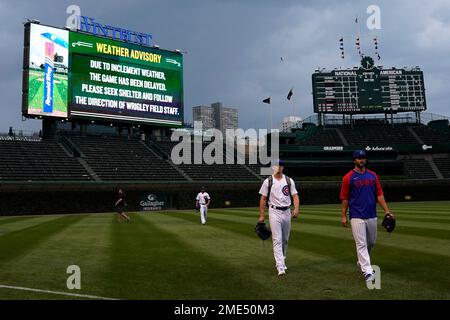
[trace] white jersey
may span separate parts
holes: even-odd
[[[279,207],[287,207],[291,205],[290,195],[293,195],[298,194],[294,181],[290,178],[291,184],[290,189],[290,193],[289,195],[289,188],[287,184],[286,178],[285,174],[281,176],[283,177],[279,180],[272,176],[273,180],[269,202],[272,205]],[[263,183],[260,189],[259,193],[267,198],[268,194],[268,177]]]
[[[198,193],[197,197],[196,198],[197,201],[199,201],[199,204],[204,205],[208,202],[209,199],[211,199],[208,193],[207,192],[201,193],[202,192]]]

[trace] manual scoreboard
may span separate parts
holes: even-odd
[[[423,72],[417,67],[409,70],[396,68],[386,69],[376,67],[372,58],[367,56],[362,58],[360,67],[346,70],[316,71],[312,76],[314,112],[319,113],[339,113],[343,114],[362,113],[388,113],[426,111],[426,104]]]

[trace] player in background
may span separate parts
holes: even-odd
[[[128,222],[130,221],[130,217],[125,213],[125,209],[127,205],[126,200],[125,194],[121,188],[119,188],[117,197],[117,201],[115,203],[116,210],[118,214],[117,217],[119,223],[121,222],[122,218],[126,220]]]
[[[367,157],[365,150],[355,150],[353,153],[354,168],[343,177],[340,198],[342,202],[341,211],[341,222],[344,227],[348,227],[347,211],[349,208],[349,216],[353,237],[355,241],[358,260],[357,264],[364,276],[365,280],[369,282],[374,280],[374,271],[371,266],[370,253],[375,244],[377,236],[377,219],[376,206],[378,201],[385,213],[389,213],[389,209],[386,203],[383,192],[378,177],[375,172],[366,169]]]
[[[284,162],[280,160],[272,167],[273,171],[273,175],[266,179],[261,186],[259,193],[261,194],[260,203],[260,214],[259,221],[264,223],[266,205],[268,205],[269,221],[272,233],[273,247],[273,252],[277,271],[279,276],[285,275],[287,268],[285,263],[291,226],[291,217],[297,218],[299,214],[299,209],[300,203],[298,193],[293,180],[283,174]],[[294,203],[294,212],[291,214],[290,206],[292,205],[291,195]]]
[[[207,216],[207,212],[210,202],[211,199],[208,193],[206,192],[205,187],[202,187],[196,198],[196,207],[200,207],[200,214],[202,226],[206,224]]]

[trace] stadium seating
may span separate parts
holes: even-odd
[[[55,141],[0,141],[0,180],[7,181],[40,181],[44,180],[73,181],[81,181],[92,180],[91,176],[81,164],[74,158],[69,156],[59,144]]]
[[[93,169],[100,179],[106,181],[135,180],[139,181],[156,180],[187,180],[167,160],[160,158],[148,148],[140,140],[115,137],[81,137],[70,137],[70,140],[76,144],[84,155],[87,163]]]
[[[343,135],[350,145],[360,146],[369,145],[403,144],[417,144],[419,143],[413,135],[409,131],[407,126],[400,125],[393,127],[388,125],[380,126],[366,125],[368,126],[354,126],[353,128],[347,127],[343,127],[339,128]]]
[[[52,140],[32,141],[9,139],[0,139],[0,181],[162,181],[218,181],[259,182],[264,177],[260,175],[261,164],[249,164],[248,155],[244,165],[236,164],[236,152],[234,149],[233,164],[226,164],[226,146],[223,147],[224,163],[215,165],[193,164],[194,142],[191,146],[191,164],[175,165],[171,159],[172,148],[179,142],[150,140],[145,142],[135,138],[69,135]],[[413,124],[399,124],[394,126],[383,124],[357,124],[352,128],[347,125],[327,128],[311,124],[285,136],[285,144],[280,145],[280,156],[290,164],[285,171],[293,177],[314,177],[339,176],[346,172],[351,164],[347,150],[327,152],[321,146],[338,146],[353,147],[403,145],[395,151],[371,152],[371,167],[381,174],[404,178],[423,179],[450,178],[450,161],[445,149],[450,140],[450,133],[423,125]],[[424,159],[421,151],[416,154],[407,154],[409,150],[422,150],[421,143],[432,144],[444,144],[437,147],[440,155]],[[209,144],[204,143],[201,147],[202,153]]]
[[[223,152],[223,164],[218,164],[209,166],[200,164],[194,164],[193,153],[195,149],[194,142],[191,145],[191,164],[181,164],[176,166],[181,170],[191,179],[195,181],[221,180],[222,181],[259,181],[259,178],[250,170],[243,165],[235,164],[226,164],[225,149],[225,145]],[[150,146],[157,149],[160,151],[164,152],[167,157],[170,158],[172,149],[177,143],[175,142],[152,142]],[[204,144],[201,146],[202,152],[208,144]]]
[[[422,159],[408,159],[406,160],[405,161],[406,168],[407,173],[410,178],[421,179],[436,179],[436,176],[430,165],[426,160]]]
[[[296,143],[297,145],[308,146],[337,146],[344,145],[344,143],[340,137],[336,129],[321,129],[323,130],[319,130],[308,139],[301,140]]]
[[[438,166],[439,171],[440,171],[444,178],[450,178],[450,158],[446,157],[448,158],[435,158],[433,159],[434,163]]]
[[[426,126],[419,126],[413,128],[414,132],[420,137],[425,144],[449,143],[450,143],[450,134],[446,132],[439,131],[432,128],[430,128]]]

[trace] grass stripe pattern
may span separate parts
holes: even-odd
[[[378,215],[378,240],[371,257],[373,264],[381,268],[381,290],[369,290],[356,265],[356,252],[351,230],[340,225],[340,205],[303,205],[298,219],[293,219],[286,263],[288,268],[286,277],[277,277],[270,239],[263,243],[253,231],[259,215],[258,208],[209,209],[207,224],[201,225],[199,213],[194,210],[185,210],[154,212],[130,212],[131,222],[117,223],[114,213],[46,216],[0,217],[0,299],[81,299],[85,296],[110,297],[121,299],[181,300],[200,299],[246,300],[357,299],[450,299],[450,277],[447,269],[450,264],[450,202],[407,202],[390,204],[391,211],[396,214],[397,227],[391,235],[381,227],[382,213]],[[81,289],[69,290],[66,284],[69,275],[66,271],[69,265],[78,265],[81,271]],[[13,287],[37,288],[36,292],[12,290]],[[53,295],[45,291],[65,292],[82,296]]]

